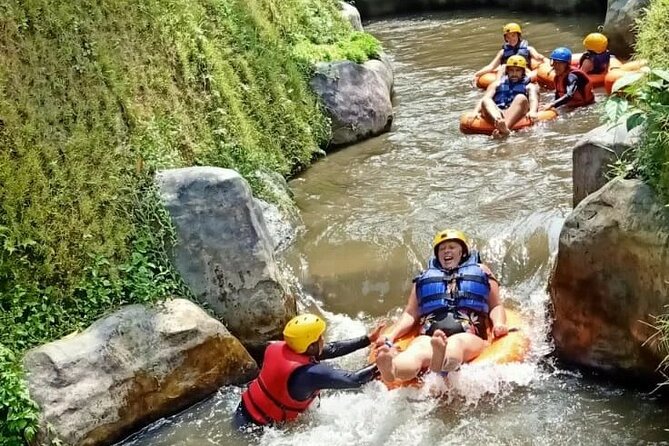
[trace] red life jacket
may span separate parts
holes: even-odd
[[[309,399],[302,401],[294,400],[290,395],[288,389],[288,381],[293,371],[302,366],[312,363],[310,357],[294,352],[284,341],[270,343],[265,352],[263,366],[258,377],[250,383],[247,389],[242,395],[242,401],[246,410],[256,423],[260,425],[293,420],[301,413],[305,411],[317,396],[318,392],[314,393]]]
[[[571,100],[566,105],[573,107],[588,105],[594,102],[595,100],[591,82],[587,74],[578,69],[572,68],[571,70],[567,71],[561,76],[555,76],[556,99],[558,99],[566,94],[567,86],[567,78],[570,73],[576,74],[581,80],[585,81],[583,88],[578,88]]]

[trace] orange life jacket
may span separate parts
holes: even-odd
[[[302,366],[312,363],[310,357],[294,352],[284,341],[270,343],[265,352],[263,366],[258,377],[250,383],[247,389],[242,395],[242,402],[246,410],[254,421],[260,425],[293,420],[301,413],[305,411],[317,396],[318,392],[314,393],[309,399],[302,401],[294,400],[290,395],[288,389],[288,381],[293,371]]]
[[[562,97],[566,94],[567,86],[567,78],[570,73],[574,73],[581,79],[585,81],[584,86],[577,89],[572,98],[566,105],[573,107],[588,105],[594,102],[595,100],[591,82],[587,74],[578,69],[573,68],[560,76],[556,75],[554,79],[555,83],[556,93],[555,97],[558,99]]]

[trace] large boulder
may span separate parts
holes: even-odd
[[[300,213],[293,199],[293,194],[283,176],[275,172],[263,170],[259,170],[254,173],[254,176],[262,185],[267,194],[271,197],[271,201],[256,198],[272,241],[273,250],[277,254],[283,251],[292,244],[303,225]]]
[[[257,366],[239,341],[232,336],[221,323],[212,318],[190,301],[178,299],[168,301],[153,308],[137,305],[128,306],[115,313],[96,322],[82,333],[50,343],[29,351],[24,359],[30,395],[41,408],[41,425],[46,436],[56,435],[64,443],[74,445],[105,445],[112,444],[137,429],[161,417],[175,413],[217,390],[220,386],[245,382],[257,373]]]
[[[651,326],[654,316],[665,314],[669,303],[669,210],[647,185],[638,180],[615,179],[582,201],[565,221],[560,237],[556,263],[550,282],[550,295],[554,313],[552,333],[558,355],[569,362],[604,371],[634,375],[652,375],[664,356],[657,343],[657,337],[650,339],[655,332]]]
[[[618,160],[624,160],[632,148],[637,145],[640,136],[639,127],[631,132],[627,131],[626,123],[623,121],[616,124],[605,124],[590,131],[579,140],[573,150],[573,207],[577,205],[588,195],[598,190],[609,181],[607,177],[612,165]]]
[[[377,61],[369,61],[362,65],[349,61],[340,61],[317,64],[314,76],[310,82],[311,87],[323,103],[332,123],[332,135],[331,144],[336,146],[353,143],[389,130],[393,119],[393,113],[391,100],[392,84],[392,70],[388,71],[391,65]]]
[[[360,14],[356,7],[344,1],[339,1],[343,17],[351,24],[352,28],[356,31],[363,31],[363,28],[361,20]]]
[[[603,31],[609,40],[609,48],[616,56],[624,58],[628,58],[632,55],[634,44],[636,37],[635,22],[644,8],[648,6],[650,0],[608,0],[608,4]]]
[[[162,171],[155,175],[161,197],[170,214],[178,235],[178,242],[174,254],[175,266],[197,299],[206,303],[225,324],[228,329],[252,350],[261,349],[268,340],[280,338],[284,325],[296,314],[295,297],[291,295],[274,258],[274,242],[267,229],[261,209],[253,197],[246,181],[235,170],[207,167],[192,167]]]

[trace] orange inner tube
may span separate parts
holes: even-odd
[[[493,124],[484,119],[482,116],[478,115],[472,111],[463,113],[460,119],[460,131],[465,134],[484,134],[488,135],[492,134],[495,128],[494,128]],[[539,112],[536,121],[548,121],[557,118],[557,111],[552,109]],[[524,117],[515,124],[511,130],[519,130],[533,125],[536,122],[526,117]]]
[[[492,83],[496,80],[500,78],[497,72],[490,72],[476,77],[476,85],[478,88],[485,89]],[[525,71],[530,78],[530,82],[537,82],[537,71],[533,65],[533,71],[527,70]],[[536,68],[540,66],[537,62]]]
[[[543,63],[537,70],[537,82],[542,86],[548,89],[555,89],[554,80],[555,74],[553,69],[549,63]],[[601,73],[599,74],[587,74],[590,80],[593,88],[605,86],[605,78],[607,73]],[[622,64],[615,56],[611,56],[609,64],[609,72],[620,68]],[[572,55],[571,67],[578,68],[580,59],[583,53],[577,53]]]
[[[616,81],[627,74],[639,72],[646,69],[647,63],[645,60],[636,60],[638,61],[633,61],[623,64],[618,68],[609,70],[605,77],[604,81],[604,85],[606,92],[610,95],[612,91],[613,86]]]
[[[505,309],[507,321],[507,325],[511,331],[505,336],[494,340],[482,351],[480,355],[470,362],[481,364],[491,363],[502,364],[517,362],[522,362],[526,357],[530,347],[530,341],[527,332],[527,326],[520,314],[513,310]],[[394,345],[401,351],[405,350],[408,346],[418,335],[418,327],[414,331],[403,336],[397,340]],[[419,377],[409,381],[402,381],[384,382],[389,389],[411,386],[418,387],[422,383]],[[375,362],[375,351],[371,350],[369,357],[369,363]]]

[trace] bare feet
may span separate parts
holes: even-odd
[[[395,356],[391,350],[392,349],[385,344],[377,349],[376,356],[376,363],[380,373],[383,380],[387,382],[391,382],[395,380],[395,374],[394,367],[392,361]]]
[[[508,136],[510,133],[510,131],[503,117],[501,118],[496,119],[494,123],[495,129],[492,134],[493,138],[497,138],[496,139]]]
[[[441,372],[445,354],[447,342],[447,338],[444,332],[440,330],[435,330],[430,340],[432,348],[432,356],[430,364],[430,370],[434,372]]]

